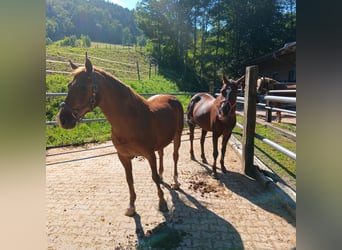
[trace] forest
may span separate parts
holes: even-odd
[[[137,3],[136,9],[131,11],[103,0],[47,0],[46,9],[46,36],[53,41],[59,40],[66,36],[75,35],[79,37],[83,35],[89,36],[92,41],[119,44],[132,44],[143,46],[157,61],[161,69],[171,69],[177,73],[179,80],[187,83],[187,89],[205,89],[209,81],[219,82],[222,69],[232,77],[237,77],[244,74],[246,64],[253,59],[271,52],[283,47],[285,43],[296,41],[296,0],[290,0],[150,0],[142,0]]]
[[[54,41],[60,40],[67,36],[77,35],[75,36],[80,37],[82,35],[89,36],[92,41],[116,44],[135,44],[141,33],[137,27],[135,20],[134,12],[115,4],[101,0],[46,0],[46,37]]]

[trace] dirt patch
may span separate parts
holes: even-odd
[[[189,177],[188,178],[187,183],[189,184],[188,188],[195,191],[200,193],[202,197],[206,197],[208,194],[212,194],[217,197],[219,197],[220,192],[224,192],[224,188],[221,183],[220,183],[207,173],[199,173],[193,176]]]

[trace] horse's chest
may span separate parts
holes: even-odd
[[[234,117],[230,117],[230,119],[225,120],[227,121],[222,121],[217,118],[216,121],[213,126],[214,128],[212,129],[220,134],[226,134],[231,133],[231,132],[236,124],[236,118]]]
[[[121,136],[116,136],[112,135],[112,141],[115,147],[120,154],[127,156],[133,156],[140,155],[141,151],[139,145],[136,140],[131,140],[133,139]]]

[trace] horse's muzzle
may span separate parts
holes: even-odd
[[[77,120],[75,118],[70,112],[66,111],[63,108],[58,112],[57,117],[57,124],[61,127],[65,129],[71,129],[75,127],[76,125]]]

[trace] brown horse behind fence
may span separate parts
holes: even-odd
[[[127,209],[125,214],[129,216],[133,216],[135,212],[135,206],[136,194],[134,189],[132,171],[132,164],[131,160],[136,156],[143,156],[148,160],[152,173],[152,178],[157,187],[159,199],[159,209],[162,211],[167,211],[167,204],[164,198],[160,185],[162,180],[163,168],[163,148],[173,141],[174,145],[173,157],[174,163],[174,181],[173,188],[179,188],[177,168],[178,152],[181,142],[181,135],[184,123],[183,112],[183,108],[181,104],[174,96],[168,95],[156,95],[146,100],[116,78],[103,70],[94,67],[86,55],[86,60],[85,67],[78,67],[70,61],[71,66],[74,70],[72,74],[74,78],[68,85],[68,94],[57,116],[57,122],[62,128],[69,129],[74,128],[77,122],[88,112],[99,106],[102,111],[111,125],[111,131],[112,141],[117,151],[119,159],[124,167],[130,194],[129,208]],[[160,158],[159,174],[158,176],[155,151],[157,151]]]
[[[296,90],[296,84],[287,84],[281,83],[271,78],[265,77],[259,77],[257,81],[257,94],[263,95],[267,95],[270,90]],[[285,93],[272,93],[269,95],[279,96],[292,97],[296,97],[296,93],[290,92],[292,93],[288,93],[284,92]],[[271,106],[275,108],[281,108],[282,103],[278,102],[270,102]],[[280,111],[276,111],[276,121],[280,123],[281,121],[281,113]]]
[[[198,93],[192,97],[187,108],[187,121],[189,125],[190,133],[190,153],[191,159],[195,160],[193,148],[194,129],[197,124],[202,130],[200,143],[201,145],[201,157],[203,162],[207,163],[204,151],[204,147],[205,137],[208,131],[213,131],[213,154],[214,162],[212,168],[213,174],[216,174],[216,160],[218,156],[218,150],[217,146],[219,137],[223,134],[221,153],[221,158],[220,163],[222,172],[227,172],[227,171],[224,165],[224,157],[226,150],[227,143],[231,135],[233,129],[236,124],[236,112],[235,114],[238,86],[244,81],[245,75],[236,81],[229,79],[228,80],[223,73],[222,78],[223,83],[220,91],[220,95],[216,98],[206,93]]]

